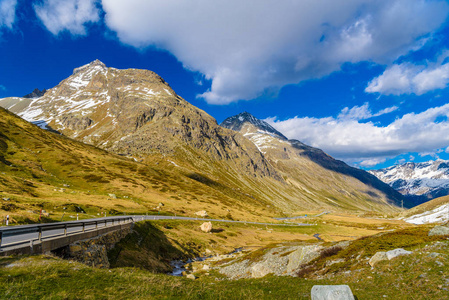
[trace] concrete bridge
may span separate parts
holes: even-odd
[[[52,251],[69,245],[81,240],[91,239],[115,231],[130,230],[134,222],[140,220],[144,217],[122,216],[120,217],[111,217],[85,220],[53,223],[27,225],[3,227],[0,228],[0,256],[6,256],[16,254],[40,254]]]

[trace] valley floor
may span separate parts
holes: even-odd
[[[313,285],[344,284],[349,285],[357,299],[446,299],[449,294],[449,240],[447,235],[429,236],[429,231],[434,226],[415,226],[385,219],[373,219],[343,215],[323,215],[312,220],[318,225],[311,227],[270,227],[253,225],[216,223],[213,233],[200,232],[198,222],[171,220],[137,223],[133,234],[116,245],[115,260],[111,262],[112,269],[98,269],[73,261],[69,261],[50,255],[0,258],[0,294],[2,299],[302,299],[309,299]],[[247,278],[232,280],[220,271],[223,266],[232,263],[232,259],[227,259],[191,265],[189,273],[195,274],[195,280],[184,277],[175,277],[151,271],[151,259],[168,261],[177,257],[202,256],[205,252],[217,256],[239,246],[258,246],[236,257],[236,262],[248,261],[255,262],[263,260],[269,255],[286,256],[280,253],[282,247],[308,244],[321,245],[320,255],[300,267],[294,276],[281,276],[267,275],[261,278]],[[408,250],[411,254],[377,262],[373,267],[368,262],[378,251],[389,251],[397,248]],[[325,240],[319,242],[314,236],[318,232]],[[210,266],[206,271],[201,267],[206,263]],[[159,272],[167,272],[159,265]],[[345,246],[335,249],[337,243]],[[353,240],[341,244],[340,240]],[[358,236],[347,237],[349,233]]]

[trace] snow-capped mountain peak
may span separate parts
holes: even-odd
[[[249,123],[253,125],[260,131],[266,134],[279,138],[283,140],[289,140],[285,136],[270,125],[266,122],[262,120],[258,119],[249,113],[248,112],[244,112],[237,115],[227,118],[219,125],[236,131],[240,131],[240,130],[245,123]]]
[[[74,69],[73,73],[74,74],[67,79],[67,85],[76,90],[86,87],[90,83],[92,79],[96,74],[100,73],[104,75],[107,71],[106,65],[97,59],[97,60],[83,66]]]
[[[449,194],[449,161],[439,159],[439,160],[418,163],[410,162],[393,166],[383,169],[368,171],[403,194],[411,196],[423,196],[428,200]]]

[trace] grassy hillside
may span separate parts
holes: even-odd
[[[135,213],[162,213],[191,215],[196,211],[204,209],[212,216],[220,218],[233,218],[253,220],[259,220],[277,214],[276,210],[258,202],[245,191],[223,185],[202,175],[186,171],[161,158],[155,156],[143,163],[137,162],[41,129],[0,108],[0,217],[10,214],[12,223],[37,222],[42,209],[48,213],[49,217],[41,216],[42,220],[69,220],[75,218],[77,212],[80,218],[99,216],[103,211],[108,214]]]

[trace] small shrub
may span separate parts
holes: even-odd
[[[332,247],[326,248],[322,250],[320,254],[320,258],[324,258],[333,256],[339,253],[342,249],[342,247],[338,246],[334,246]]]
[[[314,267],[311,265],[301,265],[296,273],[296,276],[300,278],[304,278],[305,277],[313,272],[314,272]]]

